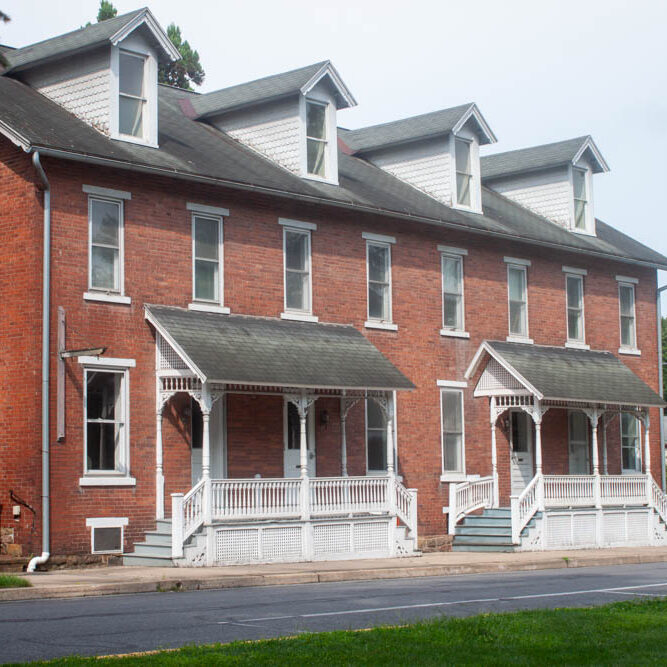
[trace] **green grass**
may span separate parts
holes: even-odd
[[[430,621],[399,627],[378,628],[367,631],[306,634],[291,638],[195,647],[191,646],[175,651],[120,658],[95,659],[73,658],[51,661],[49,665],[65,666],[89,664],[102,665],[275,665],[431,665],[454,664],[609,665],[664,664],[667,659],[667,599],[623,602],[600,607],[529,611],[501,614],[485,614],[462,619],[443,617]]]
[[[13,575],[0,574],[0,589],[5,588],[10,588],[31,587],[32,583],[24,578]]]

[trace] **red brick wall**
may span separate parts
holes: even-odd
[[[441,457],[438,379],[459,380],[483,339],[505,339],[507,332],[507,295],[505,255],[532,259],[528,280],[530,336],[539,344],[563,345],[565,338],[565,300],[563,264],[586,267],[585,297],[587,341],[592,349],[619,350],[618,298],[615,274],[637,276],[637,322],[641,357],[623,357],[623,361],[651,386],[657,387],[655,272],[649,269],[443,229],[275,199],[136,174],[44,160],[53,189],[53,324],[57,305],[67,310],[68,347],[107,346],[106,356],[136,359],[136,368],[131,369],[131,474],[137,478],[136,488],[79,488],[83,456],[81,366],[75,361],[67,361],[67,437],[53,452],[53,551],[87,551],[90,541],[84,518],[95,516],[129,516],[128,542],[152,525],[154,516],[155,414],[154,337],[142,311],[145,302],[186,306],[191,300],[191,223],[185,202],[194,201],[230,209],[224,223],[225,303],[235,313],[277,317],[283,309],[282,232],[278,217],[308,220],[319,225],[312,235],[313,311],[323,321],[356,325],[418,388],[413,392],[399,392],[397,410],[399,469],[407,486],[418,488],[421,532],[428,535],[446,531],[447,484],[440,483]],[[125,203],[125,292],[133,299],[130,306],[85,302],[82,296],[87,287],[87,197],[82,191],[83,183],[132,191],[132,199]],[[282,407],[280,399],[229,396],[228,455],[230,476],[282,474]],[[398,332],[366,330],[365,245],[361,231],[395,235],[397,242],[392,248],[393,310]],[[468,249],[464,262],[466,322],[470,340],[441,337],[440,267],[438,242]],[[489,474],[491,470],[488,401],[472,398],[472,382],[465,396],[467,473]],[[189,488],[188,435],[176,416],[169,429],[165,418],[165,469],[167,492]],[[325,428],[316,417],[318,474],[337,474],[340,466],[338,404],[327,399],[316,410],[327,409],[330,421]],[[362,403],[348,417],[349,474],[365,473],[364,419]],[[566,430],[556,413],[545,420],[544,449],[545,470],[564,464]],[[660,478],[657,411],[653,411],[653,474]],[[508,448],[498,430],[500,475],[508,482]],[[21,442],[29,441],[39,418],[33,413],[19,432]],[[38,313],[32,323],[23,322],[37,349]],[[37,450],[28,447],[24,458],[38,460]]]

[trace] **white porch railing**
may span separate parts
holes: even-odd
[[[649,502],[658,513],[662,520],[667,524],[667,496],[661,489],[652,476],[648,478],[648,494]]]
[[[457,522],[465,515],[483,507],[492,507],[494,503],[494,479],[492,475],[475,480],[450,485],[449,524],[449,533],[454,534]]]
[[[588,475],[544,475],[544,507],[567,507],[590,506],[595,504],[595,477]]]
[[[601,499],[602,505],[642,505],[647,503],[647,488],[646,490],[647,478],[645,475],[613,475],[613,476],[600,476],[601,492]]]
[[[252,480],[211,480],[212,510],[211,515],[213,520],[259,518],[275,518],[298,517],[302,511],[300,503],[300,492],[302,483],[300,479],[254,479]]]
[[[205,495],[204,491],[205,487],[204,481],[200,480],[182,499],[182,522],[183,540],[187,539],[202,524],[204,516],[204,503]]]
[[[540,475],[536,475],[525,488],[519,496],[511,496],[510,500],[511,518],[512,538],[513,544],[519,544],[521,532],[541,506],[543,501],[544,491],[544,478]]]
[[[388,489],[390,478],[386,477],[371,478],[367,477],[347,477],[345,478],[314,478],[309,480],[310,494],[310,509],[312,515],[344,514],[359,512],[388,512],[388,502],[389,498]]]

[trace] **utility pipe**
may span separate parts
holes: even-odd
[[[51,215],[50,185],[40,161],[39,152],[34,152],[32,158],[33,164],[41,181],[44,195],[43,208],[43,276],[42,343],[42,443],[41,451],[42,457],[42,555],[31,559],[27,568],[27,572],[34,572],[37,566],[45,563],[50,555],[50,469],[49,408],[49,377],[50,299],[50,277]]]
[[[667,285],[658,288],[656,301],[657,305],[657,321],[658,343],[658,359],[659,381],[659,392],[661,397],[663,397],[663,372],[662,345],[662,326],[661,303],[661,295],[663,291],[667,289]],[[664,408],[659,408],[659,421],[661,474],[661,484],[663,492],[667,492],[667,487],[665,465],[665,455]]]

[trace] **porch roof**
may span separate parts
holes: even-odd
[[[609,352],[585,350],[494,341],[484,341],[478,350],[466,373],[468,378],[474,374],[485,356],[485,352],[530,393],[540,400],[648,407],[661,407],[667,405],[653,390],[615,356]],[[500,388],[484,390],[477,386],[476,395],[497,395],[501,393]]]
[[[302,322],[270,318],[202,312],[167,306],[146,305],[146,318],[203,381],[229,384],[305,388],[365,390],[410,390],[416,388],[392,363],[353,326],[347,325]]]

